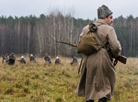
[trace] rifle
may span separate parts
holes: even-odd
[[[56,41],[54,42],[65,44],[73,47],[77,47],[77,44],[72,44],[64,42]]]
[[[117,60],[124,64],[126,64],[127,59],[128,58],[122,55],[120,55],[115,59]],[[54,42],[65,44],[73,47],[77,47],[77,44],[72,44],[64,42],[56,41]]]
[[[119,55],[116,59],[124,64],[126,64],[127,59],[128,58],[122,55]]]

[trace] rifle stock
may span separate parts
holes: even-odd
[[[77,44],[72,44],[73,47],[77,47]]]
[[[127,58],[127,57],[121,55],[116,58],[116,59],[124,64],[126,64]]]

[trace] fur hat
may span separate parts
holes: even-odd
[[[24,56],[21,56],[21,58],[24,58]]]
[[[107,6],[103,5],[97,9],[98,14],[98,18],[101,19],[104,17],[106,17],[113,13]]]

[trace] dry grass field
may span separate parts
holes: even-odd
[[[52,64],[50,65],[45,63],[43,59],[41,58],[37,58],[36,61],[38,62],[34,63],[29,63],[29,59],[27,59],[27,64],[20,64],[17,60],[15,64],[16,65],[12,65],[2,64],[0,58],[0,102],[85,102],[83,98],[76,96],[75,91],[77,85],[79,80],[80,74],[78,74],[78,66],[80,65],[75,65],[71,66],[70,63],[73,60],[69,58],[61,58],[62,65],[54,65],[54,59],[52,59]],[[117,78],[116,83],[114,94],[111,101],[108,102],[138,102],[138,58],[129,58],[126,65],[120,63],[120,61],[116,67],[116,74]]]

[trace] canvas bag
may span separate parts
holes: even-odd
[[[96,38],[97,36],[96,37],[97,26],[100,26],[98,25],[96,26],[95,24],[91,22],[89,25],[89,32],[88,33],[83,35],[79,41],[78,46],[77,44],[78,53],[82,53],[86,55],[89,55],[94,53],[98,51],[102,48],[102,45],[99,44]]]

